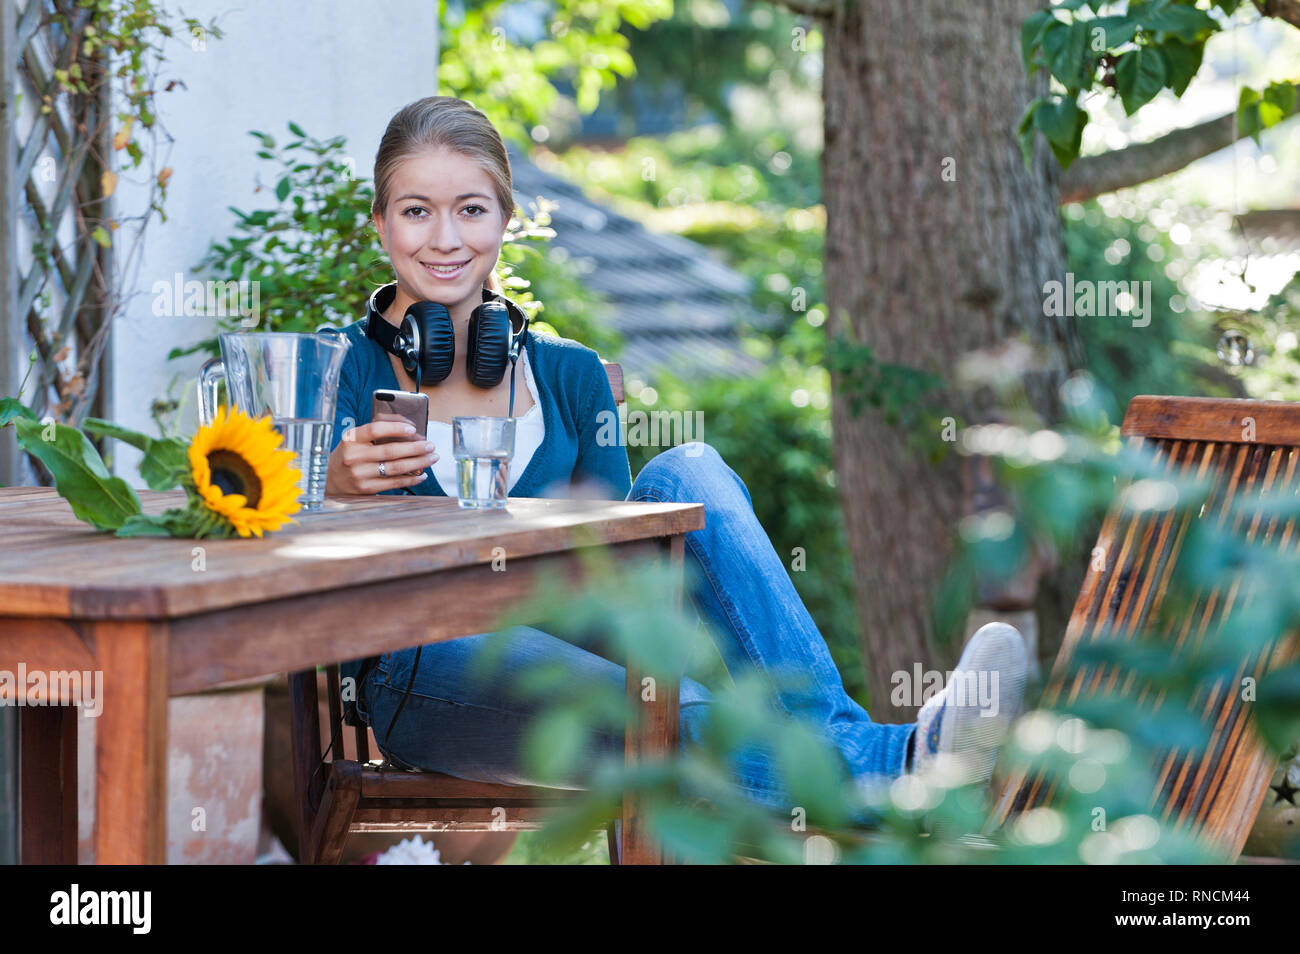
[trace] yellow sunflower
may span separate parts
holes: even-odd
[[[277,450],[283,437],[273,426],[269,417],[254,420],[239,410],[220,407],[212,423],[199,429],[189,446],[188,457],[195,488],[208,508],[227,519],[242,538],[254,534],[261,538],[263,530],[273,530],[290,521],[289,516],[300,509],[298,483],[301,471],[290,465],[296,455],[290,450]]]

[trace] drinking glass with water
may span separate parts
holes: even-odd
[[[515,419],[483,416],[465,416],[452,419],[453,454],[457,467],[459,505],[463,508],[490,509],[505,509],[508,497],[509,475],[509,462],[514,453]]]
[[[322,510],[340,370],[349,344],[343,336],[288,333],[227,333],[219,335],[222,358],[208,360],[201,370],[198,384],[200,424],[210,423],[217,411],[217,383],[224,376],[230,403],[256,419],[268,414],[284,439],[282,447],[295,453],[293,464],[301,473],[299,500],[303,513]]]

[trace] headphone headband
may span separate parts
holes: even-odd
[[[396,295],[397,283],[393,282],[375,289],[368,302],[366,335],[372,338],[387,351],[400,355],[398,349],[399,330],[383,318],[383,313],[392,303]]]

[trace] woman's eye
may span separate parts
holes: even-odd
[[[485,208],[479,205],[471,205],[466,207],[463,211],[467,212],[473,209],[477,209],[479,214],[486,212]]]
[[[404,216],[413,218],[418,216],[419,213],[423,213],[425,211],[420,207],[411,207],[403,211]]]

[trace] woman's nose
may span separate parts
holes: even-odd
[[[439,217],[434,226],[428,242],[431,247],[440,250],[450,250],[460,248],[462,244],[457,225],[453,217]]]

